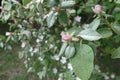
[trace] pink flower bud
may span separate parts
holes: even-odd
[[[102,7],[101,5],[97,4],[96,6],[95,4],[94,10],[93,8],[94,13],[99,14],[101,13]]]
[[[62,32],[61,34],[62,38],[62,41],[70,41],[72,37],[70,37],[72,36],[67,33]]]

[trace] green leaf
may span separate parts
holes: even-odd
[[[120,0],[116,0],[115,3],[120,4]]]
[[[118,48],[113,52],[111,57],[114,59],[115,58],[120,58],[120,47]]]
[[[0,47],[3,48],[4,47],[4,43],[2,42],[0,42]]]
[[[75,5],[75,1],[64,1],[61,3],[61,7],[65,8],[69,7],[73,7],[71,6]]]
[[[23,5],[24,5],[28,4],[31,0],[22,0]]]
[[[61,56],[64,52],[67,46],[67,43],[65,41],[62,45],[61,50],[60,48],[59,56]]]
[[[73,74],[71,72],[67,71],[64,73],[65,79],[66,80],[74,80]]]
[[[97,40],[98,40],[103,36],[96,31],[91,29],[86,29],[84,30],[83,30],[77,35],[86,40],[92,41]]]
[[[56,13],[52,12],[51,12],[49,16],[47,18],[47,25],[49,28],[53,26],[57,18],[57,17]]]
[[[57,5],[59,1],[57,0],[47,0],[48,5],[52,7],[57,6]]]
[[[71,58],[75,53],[75,47],[72,45],[70,45],[66,48],[65,53],[66,58]]]
[[[19,55],[19,57],[21,60],[24,56],[24,52],[20,52]]]
[[[59,21],[61,24],[66,25],[68,22],[68,18],[67,14],[65,10],[61,10],[63,11],[60,11],[59,16]]]
[[[98,18],[97,18],[93,20],[90,24],[88,28],[90,28],[94,30],[95,30],[99,27],[100,23],[100,19]]]
[[[75,32],[74,35],[78,35],[81,30],[82,32],[82,28],[77,27],[74,27],[70,28],[67,32],[70,34],[74,32]]]
[[[115,24],[111,27],[112,29],[116,34],[120,35],[120,25],[119,24]]]
[[[110,28],[100,28],[99,30],[98,28],[98,32],[102,35],[102,38],[108,38],[108,37],[112,36],[113,33],[112,32]]]
[[[70,61],[73,67],[73,70],[78,77],[82,80],[88,80],[93,70],[94,63],[93,65],[94,59],[94,54],[92,48],[85,44],[80,44],[82,45],[78,45],[77,48],[77,52],[75,56],[76,57],[71,58]]]
[[[4,8],[4,9],[8,11],[12,8],[12,4],[7,2],[6,1]]]
[[[1,18],[6,21],[10,18],[11,14],[10,11],[9,13],[7,13]]]

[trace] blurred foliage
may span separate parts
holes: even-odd
[[[119,48],[120,40],[120,0],[104,0],[106,1],[100,0],[2,0],[0,10],[1,8],[0,21],[0,55],[1,53],[0,62],[0,70],[4,72],[6,68],[10,69],[17,63],[18,57],[14,56],[17,52],[20,59],[21,59],[25,66],[29,74],[34,74],[38,76],[40,80],[49,80],[47,79],[56,80],[73,80],[79,78],[83,80],[120,80],[120,71],[119,67],[120,67],[119,61],[120,55],[120,46]],[[28,79],[28,75],[20,75],[11,80],[24,80]],[[11,50],[14,52],[7,54],[2,50]],[[5,75],[0,75],[0,79],[4,78],[4,80],[8,77]],[[96,5],[98,9],[99,13],[95,11],[96,9]],[[5,66],[3,65],[8,64]]]

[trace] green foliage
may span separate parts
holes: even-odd
[[[98,40],[102,37],[101,34],[100,35],[97,31],[90,29],[84,29],[86,30],[82,30],[78,35],[79,36],[86,40],[95,41],[93,40]]]
[[[119,27],[120,22],[119,13],[120,11],[119,0],[107,0],[103,2],[102,0],[47,0],[2,0],[1,7],[0,21],[4,23],[9,24],[9,28],[8,26],[6,31],[1,28],[3,28],[2,23],[0,23],[1,24],[0,29],[0,49],[8,50],[12,50],[15,48],[13,47],[16,43],[20,48],[19,54],[19,58],[23,60],[26,68],[27,68],[27,72],[32,73],[39,76],[40,80],[52,79],[56,80],[60,79],[61,80],[73,80],[77,78],[79,78],[83,80],[89,80],[90,78],[94,80],[98,78],[95,75],[100,76],[102,76],[102,78],[99,79],[104,79],[103,76],[105,76],[106,76],[106,74],[95,72],[100,69],[98,68],[94,70],[93,71],[94,64],[94,60],[96,61],[95,65],[99,64],[97,60],[100,58],[96,56],[106,55],[109,56],[113,58],[119,58],[120,56],[119,43],[120,45],[120,25]],[[93,72],[95,77],[90,77]],[[2,32],[2,30],[4,31],[6,32]],[[81,45],[78,44],[81,43]]]
[[[94,21],[90,23],[89,28],[93,29],[94,30],[95,30],[99,27],[100,23],[100,19],[98,18],[97,18],[93,20]]]
[[[112,33],[111,29],[107,28],[101,28],[97,30],[99,31],[98,32],[102,35],[102,38],[107,38],[111,36],[112,36],[113,33]]]
[[[55,21],[57,17],[56,16],[57,14],[53,12],[50,12],[48,17],[47,20],[47,25],[49,28],[52,27],[55,22]]]
[[[60,11],[59,16],[59,22],[64,25],[68,24],[68,18],[67,14],[65,10],[61,10],[63,11]]]
[[[61,7],[65,8],[69,7],[73,7],[71,6],[75,5],[75,1],[71,1],[73,0],[69,1],[62,1],[61,3]]]
[[[112,58],[120,58],[120,47],[116,49],[112,54]]]
[[[82,44],[77,46],[77,51],[75,57],[70,59],[70,61],[73,67],[73,69],[76,75],[82,79],[83,80],[88,80],[90,76],[91,72],[92,74],[93,68],[94,64],[93,66],[94,54],[92,48],[85,44]]]

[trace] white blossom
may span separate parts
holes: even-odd
[[[37,3],[43,3],[44,0],[36,0]]]
[[[33,34],[34,36],[36,32],[35,31],[31,33]]]
[[[42,35],[38,37],[41,38],[39,39],[43,40],[44,36]]]
[[[47,39],[45,42],[46,43],[48,43]]]
[[[38,60],[43,61],[43,58],[42,57],[38,57]]]
[[[53,44],[50,44],[49,48],[51,49],[55,46]]]
[[[53,68],[53,72],[55,75],[58,71],[56,68]]]
[[[35,55],[33,54],[35,53],[31,52],[31,56]]]
[[[69,64],[67,65],[68,69],[73,70],[72,64],[71,63],[67,63]]]
[[[83,29],[87,29],[89,26],[89,24],[83,24],[82,27]]]
[[[106,80],[110,79],[109,78],[109,76],[105,75],[104,78]]]
[[[80,16],[76,16],[75,19],[75,21],[80,22],[81,21],[81,17]]]
[[[29,52],[32,52],[33,51],[33,47],[30,47]]]
[[[78,77],[76,77],[76,80],[82,80]]]
[[[28,62],[29,61],[32,59],[28,58]]]
[[[40,39],[36,39],[36,42],[39,43],[40,41]]]
[[[11,32],[6,32],[6,36],[8,36],[12,34]]]
[[[37,3],[40,3],[42,1],[40,0],[36,0]]]
[[[62,80],[61,76],[60,78],[59,76],[58,80]]]
[[[22,25],[18,24],[18,27],[21,28],[22,28]]]
[[[111,74],[110,76],[113,80],[115,78],[115,74]]]
[[[63,77],[63,73],[61,73],[60,72],[59,77]]]
[[[56,55],[55,54],[54,59],[58,61],[60,59],[58,55]]]
[[[61,61],[60,59],[61,63],[65,64],[67,61],[66,62],[66,57],[62,57]]]
[[[39,51],[38,47],[37,49],[36,47],[33,51],[33,53],[35,53]]]
[[[23,49],[26,45],[26,42],[22,42],[21,48],[22,47]]]

